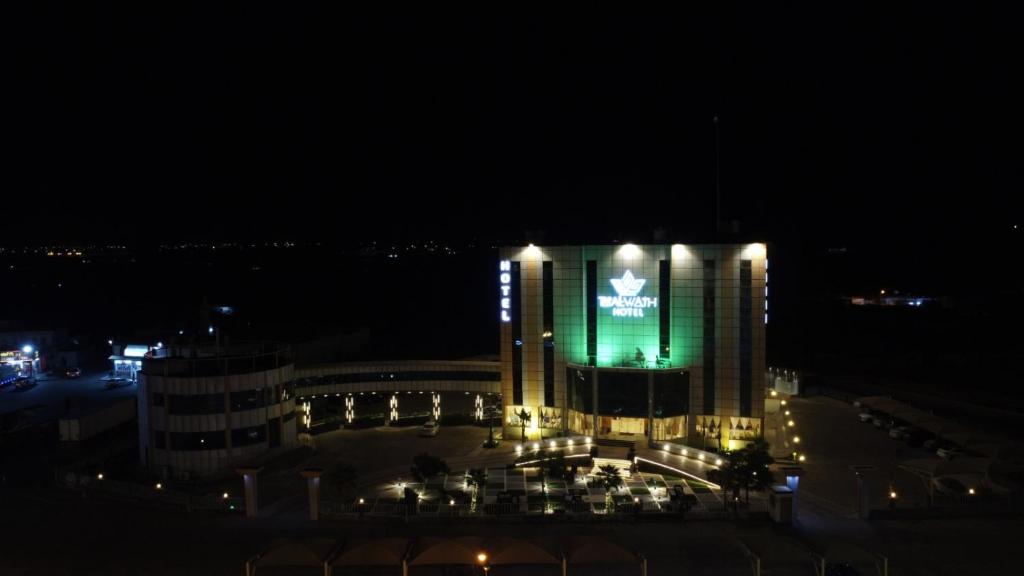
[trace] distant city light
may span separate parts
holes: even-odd
[[[113,345],[113,341],[112,339],[108,339],[108,345]]]
[[[208,328],[208,332],[209,334],[213,334],[214,332],[214,328],[211,324]]]

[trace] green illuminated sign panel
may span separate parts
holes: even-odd
[[[626,270],[621,278],[612,278],[610,282],[616,292],[616,296],[604,296],[598,295],[598,303],[601,308],[610,308],[614,317],[644,317],[644,309],[657,308],[659,298],[642,296],[638,295],[646,283],[646,279],[636,279],[630,270]]]

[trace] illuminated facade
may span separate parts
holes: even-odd
[[[765,327],[767,320],[767,261],[765,244],[709,245],[626,245],[612,246],[509,247],[499,250],[498,281],[505,438],[518,438],[521,430],[520,412],[528,413],[527,434],[533,438],[569,432],[607,438],[660,441],[688,439],[710,446],[736,447],[761,434],[765,380]]]

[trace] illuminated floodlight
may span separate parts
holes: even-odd
[[[636,244],[628,243],[623,245],[620,249],[620,253],[623,257],[628,258],[635,258],[640,255],[640,248]]]
[[[24,345],[22,349],[23,353],[27,354],[31,354],[33,352],[34,348],[30,345]]]

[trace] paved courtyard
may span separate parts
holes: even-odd
[[[531,467],[487,468],[487,479],[482,500],[485,509],[500,503],[502,496],[512,501],[499,510],[505,513],[535,513],[569,511],[577,513],[605,513],[606,491],[588,480],[589,469],[582,469],[573,482],[561,480],[543,479],[538,468]],[[717,512],[723,510],[721,490],[701,481],[653,473],[637,473],[624,478],[623,487],[612,491],[616,508],[630,510],[637,504],[646,512],[669,511],[672,507],[670,503],[674,487],[678,486],[692,505],[691,511],[696,513]],[[410,482],[391,482],[377,485],[363,492],[366,513],[393,513],[402,500],[405,487],[419,494],[423,508],[439,515],[468,512],[471,488],[466,481],[466,471],[456,471],[451,474],[439,476],[424,483]],[[751,508],[763,511],[765,501],[763,495],[751,494]]]

